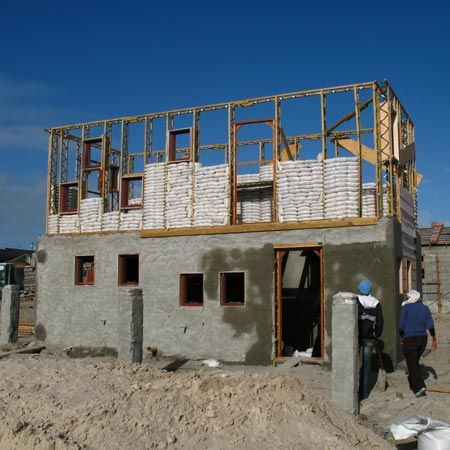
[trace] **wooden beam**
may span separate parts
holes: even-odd
[[[352,111],[326,130],[326,134],[328,134],[337,128],[342,124],[351,119],[355,116],[356,112],[357,111]],[[374,99],[370,98],[358,106],[359,111],[363,111],[373,100]]]
[[[337,144],[341,147],[347,150],[358,157],[359,151],[358,142],[350,138],[341,138],[336,140]],[[374,165],[378,164],[377,163],[377,156],[375,151],[369,147],[361,143],[361,156],[365,161],[369,162]],[[332,141],[335,142],[334,138]]]
[[[307,248],[320,248],[322,247],[322,243],[314,242],[310,242],[306,243],[300,243],[280,244],[273,244],[274,249],[287,249],[291,250]]]
[[[350,138],[340,138],[338,139],[332,139],[332,142],[336,142],[342,148],[347,150],[354,155],[358,156],[358,142]],[[362,144],[361,147],[362,152],[361,153],[362,159],[372,164],[376,165],[377,161],[376,152],[371,148]],[[423,178],[423,175],[416,173],[417,179],[417,184],[418,186]]]
[[[241,233],[254,232],[276,231],[306,229],[334,228],[337,227],[363,226],[374,225],[378,222],[378,218],[349,218],[347,219],[323,220],[289,223],[267,223],[241,224],[226,226],[185,228],[166,230],[141,230],[140,234],[142,238],[159,238],[177,236],[186,236]]]
[[[427,387],[427,391],[432,392],[441,393],[445,393],[450,394],[450,388],[446,387],[439,387],[435,386],[437,387]]]
[[[280,127],[280,131],[281,137],[284,147],[281,151],[280,158],[281,161],[293,160],[291,149],[289,144],[287,141],[283,128]],[[282,159],[284,158],[289,158],[287,159]],[[295,149],[295,144],[294,147]]]
[[[289,149],[286,146],[281,149],[280,156],[280,160],[281,162],[293,160],[292,155],[295,154],[296,150],[296,145],[294,144],[288,144]]]

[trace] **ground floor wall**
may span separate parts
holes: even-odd
[[[45,236],[40,238],[37,257],[38,265],[38,295],[36,336],[48,345],[57,347],[80,346],[117,348],[118,307],[117,302],[118,284],[118,254],[139,254],[139,285],[143,289],[144,303],[144,347],[156,347],[162,354],[195,358],[213,357],[227,361],[254,362],[269,362],[274,355],[274,245],[318,242],[322,244],[324,262],[325,358],[330,359],[331,313],[332,296],[339,291],[357,291],[359,280],[369,278],[374,286],[374,294],[382,303],[386,320],[383,334],[384,350],[395,362],[398,355],[397,325],[399,316],[397,223],[390,219],[382,219],[377,225],[365,226],[213,235],[143,238],[137,233],[67,236]],[[245,272],[245,306],[221,306],[219,294],[219,272],[240,271]],[[204,298],[203,307],[180,306],[180,276],[184,273],[203,273]],[[95,286],[75,286],[75,256],[95,255]]]

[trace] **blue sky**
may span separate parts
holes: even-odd
[[[42,128],[68,123],[143,113],[228,100],[365,81],[388,79],[415,123],[419,170],[425,177],[420,189],[420,225],[427,225],[433,220],[450,224],[450,144],[444,133],[449,129],[450,81],[450,4],[444,1],[375,3],[371,2],[341,2],[191,1],[68,2],[3,0],[1,9],[0,46],[0,246],[29,246],[44,231],[47,152],[47,137]]]

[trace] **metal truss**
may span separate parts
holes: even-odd
[[[416,173],[414,141],[414,125],[389,83],[370,82],[266,96],[207,105],[56,127],[50,129],[47,197],[48,215],[58,213],[59,203],[59,184],[69,182],[70,140],[75,141],[75,181],[79,182],[79,201],[82,197],[84,141],[91,139],[91,133],[100,127],[102,131],[102,157],[99,169],[101,177],[101,195],[104,200],[104,212],[120,209],[121,181],[123,177],[129,177],[129,193],[134,194],[134,179],[142,175],[135,173],[135,158],[142,157],[145,164],[169,161],[169,136],[174,129],[175,117],[182,115],[191,116],[190,141],[189,147],[177,148],[177,152],[185,153],[189,161],[197,161],[202,151],[211,150],[224,150],[225,163],[229,165],[230,173],[234,174],[237,167],[236,153],[238,147],[257,145],[260,165],[266,164],[267,145],[272,145],[275,158],[272,164],[276,180],[277,162],[287,154],[290,159],[301,159],[303,141],[321,141],[322,159],[328,159],[330,151],[330,144],[334,144],[334,156],[338,156],[341,148],[357,156],[359,168],[358,184],[359,188],[358,215],[362,217],[362,164],[365,159],[374,165],[376,185],[376,216],[381,218],[386,208],[388,215],[399,217],[399,186],[406,187],[415,197],[421,176]],[[320,132],[307,134],[286,136],[283,129],[283,103],[315,96],[320,102]],[[237,110],[266,103],[273,104],[273,133],[271,138],[237,141]],[[201,146],[200,140],[202,113],[217,110],[227,110],[228,141]],[[353,110],[345,113],[338,121],[330,125],[327,119],[328,97],[342,93],[353,95]],[[139,152],[129,152],[130,127],[140,122],[144,124],[143,144]],[[165,121],[165,148],[155,148],[155,119]],[[362,125],[361,114],[372,104],[373,111],[373,126]],[[120,127],[120,148],[113,148],[113,126]],[[231,176],[230,189],[230,205],[235,203],[236,180]],[[236,217],[235,207],[230,207],[229,225],[235,223]],[[410,157],[405,161],[400,156],[400,151],[408,147]],[[373,149],[365,145],[367,134],[373,135]],[[341,126],[354,119],[355,126],[350,129]],[[387,192],[387,206],[383,205],[385,189]],[[275,221],[277,205],[275,199],[274,204]],[[273,189],[276,200],[276,182]]]

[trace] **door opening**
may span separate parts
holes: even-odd
[[[321,247],[296,247],[287,249],[276,249],[276,282],[277,286],[275,304],[276,330],[276,356],[292,356],[295,351],[308,352],[312,357],[323,358],[323,319],[324,315],[323,300],[323,264]]]

